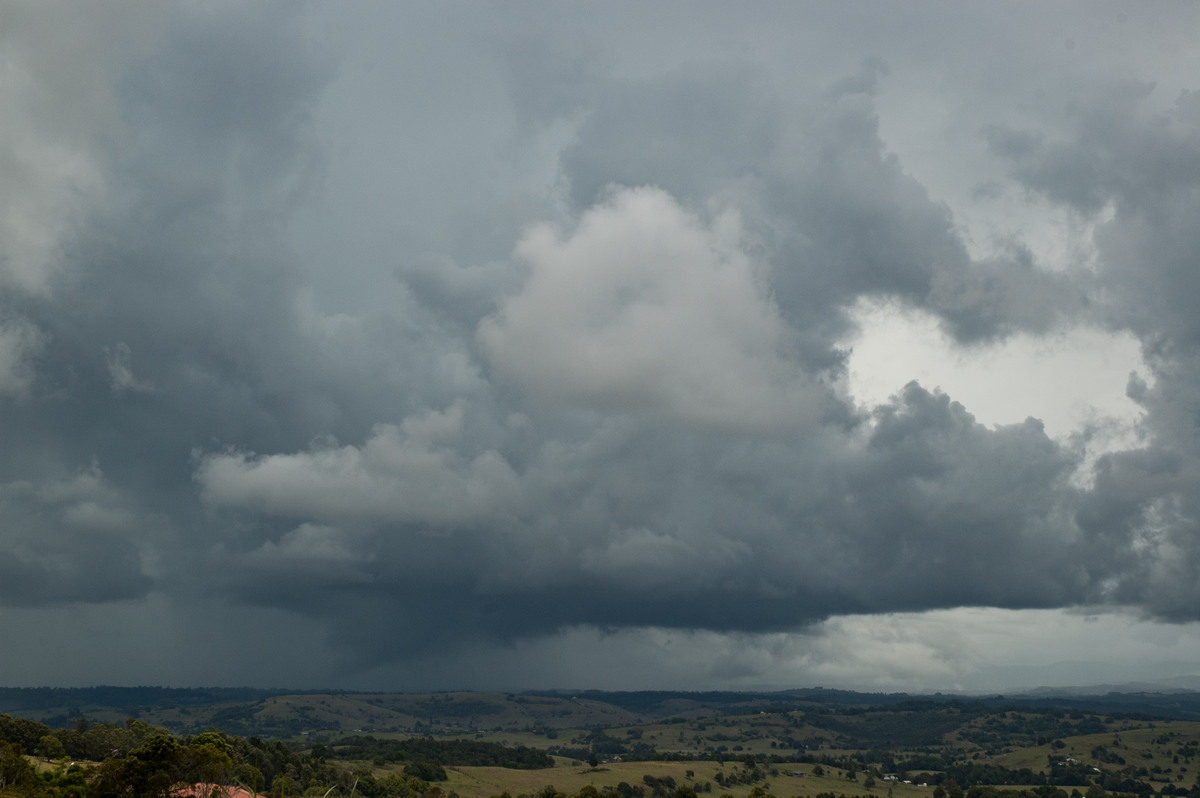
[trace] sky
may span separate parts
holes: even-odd
[[[820,686],[876,691],[978,691],[1160,679],[1200,672],[1200,4],[1188,2],[509,2],[0,0],[0,658],[3,685],[243,685],[400,691],[446,689],[767,689]]]

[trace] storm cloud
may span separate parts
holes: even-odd
[[[514,680],[598,680],[607,686],[767,685],[783,677],[867,686],[893,677],[870,671],[852,638],[903,612],[930,639],[897,643],[896,680],[952,686],[978,665],[937,621],[952,612],[1107,613],[1153,628],[1200,621],[1200,321],[1200,86],[1186,86],[1200,51],[1175,33],[1200,23],[1192,5],[1072,4],[1016,8],[1012,20],[953,4],[663,7],[519,4],[424,8],[281,3],[114,4],[108,12],[21,1],[0,9],[0,98],[12,114],[0,134],[0,597],[12,631],[89,613],[81,645],[135,646],[147,665],[94,671],[64,662],[62,642],[4,655],[10,681],[325,684],[389,688],[514,686]],[[849,378],[868,309],[886,306],[930,320],[962,362],[1030,340],[1052,350],[1077,330],[1138,342],[1125,392],[1137,413],[1060,430],[1038,416],[999,424],[943,387],[905,377],[884,400],[865,400]],[[151,650],[191,634],[198,649],[235,645],[260,651],[261,669]],[[628,650],[627,679],[610,680],[574,651]]]

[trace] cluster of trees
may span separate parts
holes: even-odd
[[[752,784],[765,780],[766,774],[760,767],[748,763],[741,768],[732,768],[728,774],[720,770],[714,777],[714,782],[723,787],[729,787],[739,784]]]
[[[53,729],[41,723],[0,714],[0,740],[19,745],[27,752],[40,755],[48,759],[68,758],[98,761],[116,756],[124,756],[156,734],[166,734],[165,730],[131,719],[124,724],[91,724],[84,718],[76,718],[69,728]]]
[[[626,782],[620,782],[615,791],[621,798],[644,798],[647,789],[652,798],[697,798],[697,794],[712,792],[712,782],[678,784],[672,776],[655,776],[647,774],[643,776],[644,787],[630,785]],[[689,780],[692,778],[692,771],[687,771]],[[606,794],[612,789],[607,788],[601,793]]]
[[[595,757],[602,760],[618,756],[628,759],[643,761],[661,758],[659,753],[653,745],[642,741],[640,729],[631,731],[624,740],[612,736],[604,728],[595,728],[572,739],[570,746],[552,746],[548,753],[585,761]],[[671,758],[688,758],[673,754]]]
[[[329,745],[341,758],[350,759],[369,760],[381,765],[389,762],[422,761],[446,765],[496,766],[517,769],[537,769],[553,767],[554,759],[543,751],[525,746],[512,747],[476,740],[438,740],[428,737],[403,740],[379,739],[372,736],[354,736],[344,738]]]
[[[52,729],[36,722],[0,715],[0,795],[16,798],[167,798],[178,788],[198,784],[239,785],[253,792],[277,796],[360,796],[364,798],[440,798],[440,790],[412,772],[378,778],[365,769],[354,770],[326,760],[324,751],[295,752],[280,741],[266,742],[255,737],[241,738],[210,730],[184,739],[135,720],[119,724],[90,724],[81,719],[69,729]],[[445,777],[444,771],[433,762],[433,771],[414,761],[414,770],[426,775]],[[30,759],[33,753],[58,763],[39,770]],[[71,760],[87,760],[86,765]]]

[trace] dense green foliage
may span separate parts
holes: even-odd
[[[318,747],[308,752],[298,752],[279,741],[235,737],[213,730],[182,739],[133,719],[123,724],[91,724],[81,718],[69,729],[54,729],[36,722],[0,715],[0,796],[18,798],[168,798],[175,790],[195,784],[240,785],[250,790],[276,796],[318,795],[339,798],[352,795],[367,798],[436,798],[441,795],[421,775],[446,778],[441,766],[426,756],[413,755],[405,773],[378,778],[366,769],[354,770],[326,759],[327,752]],[[31,760],[30,751],[61,760],[39,773]],[[88,764],[74,763],[72,759],[86,760]]]
[[[543,751],[523,746],[510,747],[476,740],[437,740],[427,737],[402,740],[380,739],[369,736],[354,736],[332,743],[331,748],[341,758],[381,762],[420,761],[434,762],[443,765],[494,766],[518,769],[535,769],[552,767],[555,761]]]

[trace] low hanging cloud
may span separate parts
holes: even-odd
[[[466,455],[455,448],[463,434],[463,406],[455,405],[442,412],[431,411],[405,420],[399,425],[379,425],[362,447],[323,445],[304,453],[260,456],[226,454],[206,456],[195,473],[207,501],[214,504],[283,516],[382,523],[414,523],[438,528],[473,522],[483,518],[502,518],[513,511],[518,495],[516,476],[506,461],[494,449]]]
[[[330,574],[353,560],[353,582],[371,586],[358,600],[348,599],[340,582],[337,602],[349,616],[363,612],[366,600],[383,602],[411,622],[398,622],[396,635],[360,649],[368,664],[385,661],[423,640],[503,640],[550,634],[580,624],[604,627],[644,626],[765,632],[798,628],[835,614],[960,606],[1048,607],[1088,600],[1091,576],[1078,560],[1081,538],[1070,517],[1078,497],[1067,485],[1075,462],[1033,422],[989,431],[947,397],[912,385],[858,435],[836,435],[795,448],[804,437],[794,433],[785,442],[738,436],[734,455],[728,434],[682,436],[652,420],[591,429],[575,442],[545,438],[511,483],[521,507],[484,508],[446,490],[461,480],[442,475],[440,492],[421,497],[419,477],[404,485],[404,469],[389,470],[386,484],[363,473],[364,463],[379,463],[379,439],[340,451],[337,472],[317,454],[280,455],[252,461],[223,454],[206,460],[197,473],[211,504],[263,514],[369,523],[374,532],[357,532],[352,557],[336,530],[305,525],[226,564],[261,576],[270,562],[273,576],[251,600],[291,603],[274,582],[291,567],[295,578],[308,583],[311,560],[297,553],[312,546],[331,547]],[[358,648],[360,625],[338,612],[337,635]],[[431,574],[455,600],[429,594]],[[417,546],[411,531],[439,532]],[[436,631],[421,619],[436,612]]]

